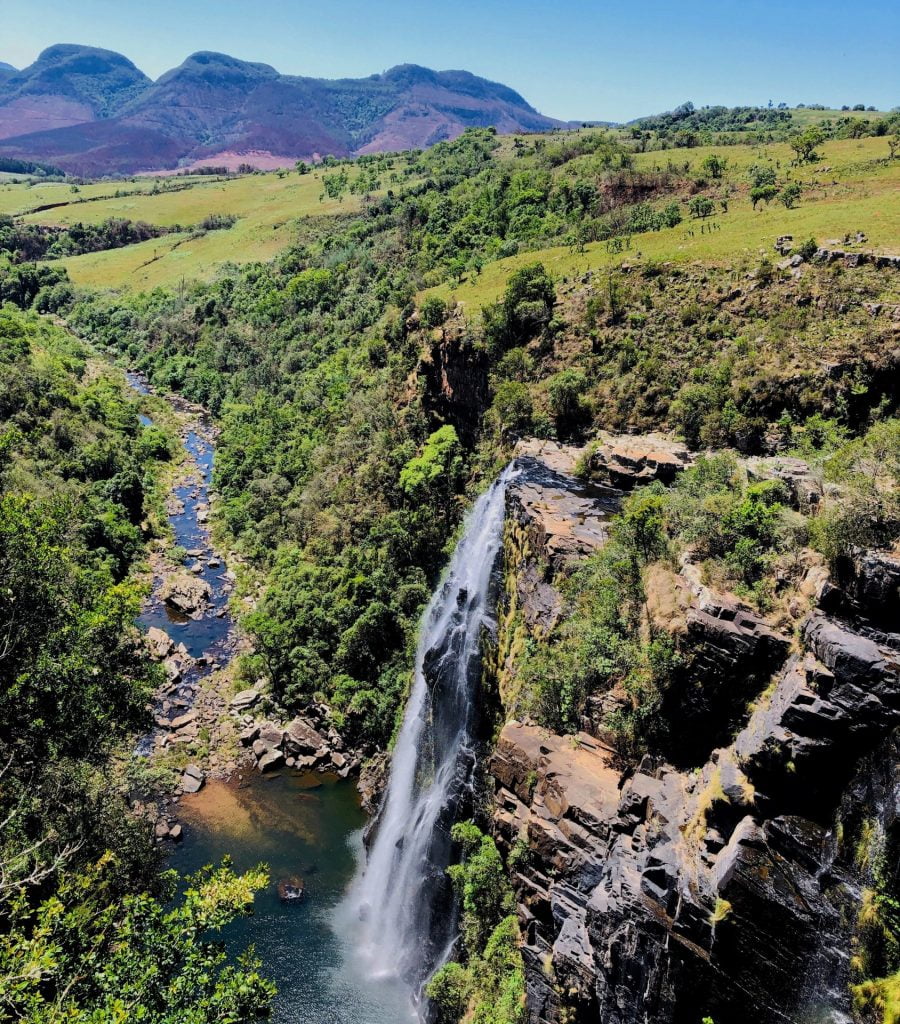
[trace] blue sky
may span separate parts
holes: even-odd
[[[837,105],[864,102],[886,110],[900,104],[900,0],[797,0],[785,3],[756,0],[678,3],[642,0],[534,2],[530,0],[450,0],[440,3],[403,0],[56,0],[0,0],[0,58],[21,68],[52,42],[76,42],[118,49],[154,78],[198,49],[218,50],[249,60],[265,61],[283,72],[327,77],[364,76],[407,61],[437,68],[464,68],[513,86],[542,112],[561,118],[622,120],[672,107],[688,99],[696,103],[818,102]]]

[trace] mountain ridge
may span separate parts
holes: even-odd
[[[242,155],[261,166],[291,165],[295,160],[426,147],[457,136],[469,126],[494,127],[500,132],[545,131],[563,124],[541,114],[513,89],[463,70],[438,71],[409,62],[364,78],[326,79],[282,74],[271,66],[212,51],[197,51],[153,81],[121,53],[74,44],[57,44],[44,50],[29,68],[0,73],[0,156],[48,161],[72,174],[91,176],[172,170],[205,162],[234,165]]]

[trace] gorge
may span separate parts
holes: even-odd
[[[0,1024],[251,1024],[269,1014],[276,1024],[897,1024],[900,1011],[900,636],[900,320],[893,113],[682,107],[636,126],[505,136],[480,126],[426,149],[254,172],[90,182],[3,179],[0,190],[0,408]]]

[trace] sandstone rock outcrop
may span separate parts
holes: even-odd
[[[671,484],[682,471],[692,463],[693,459],[684,445],[656,435],[645,435],[638,437],[621,435],[608,437],[590,453],[587,461],[587,469],[590,479],[625,491],[658,480],[665,484]]]

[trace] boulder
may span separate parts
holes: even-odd
[[[199,712],[195,709],[186,712],[170,720],[169,725],[173,730],[178,730],[182,729],[195,721],[198,717]]]
[[[295,756],[300,755],[311,755],[328,746],[326,739],[304,719],[297,717],[285,727],[283,734],[283,747],[286,752]]]
[[[259,771],[264,773],[282,766],[284,763],[284,755],[280,750],[268,748],[258,757],[257,766]]]
[[[195,613],[204,605],[211,595],[211,588],[207,582],[196,577],[181,572],[168,575],[163,581],[159,593],[160,599],[177,610],[189,615]]]
[[[240,742],[244,745],[249,745],[259,738],[260,726],[257,722],[247,726],[246,726],[239,735]]]
[[[181,788],[184,793],[197,793],[202,787],[205,780],[205,774],[199,767],[193,764],[189,764],[185,769],[181,781]]]
[[[172,638],[163,630],[157,627],[150,627],[147,632],[146,639],[152,658],[158,661],[162,660],[172,653],[175,648],[175,644]]]
[[[239,713],[243,712],[253,707],[258,701],[260,697],[259,691],[254,688],[249,688],[238,692],[230,701],[230,707],[234,712]]]

